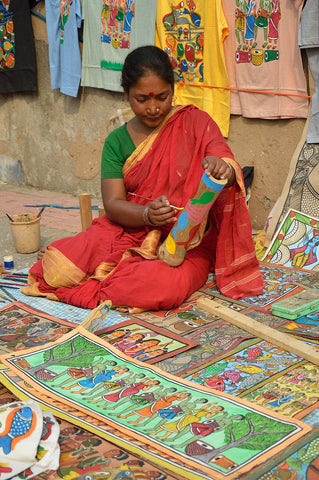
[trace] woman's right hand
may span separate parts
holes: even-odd
[[[173,223],[177,220],[176,216],[177,212],[174,207],[170,205],[167,195],[162,195],[149,203],[148,208],[148,218],[151,224],[157,226],[161,226],[165,225],[169,223]]]

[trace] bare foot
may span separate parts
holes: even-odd
[[[46,247],[44,247],[40,249],[37,255],[37,260],[43,259],[42,258],[45,252]]]

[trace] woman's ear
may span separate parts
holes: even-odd
[[[129,92],[128,91],[124,91],[124,97],[127,102],[129,99]]]

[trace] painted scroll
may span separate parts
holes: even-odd
[[[288,295],[292,295],[302,290],[301,289],[298,284],[310,275],[311,275],[311,271],[304,269],[298,269],[293,267],[285,266],[264,262],[260,262],[260,268],[264,286],[262,295],[247,297],[239,300],[235,300],[234,303],[242,306],[246,306],[250,305],[255,308],[258,307],[266,309],[270,309],[274,302],[282,299]],[[228,298],[220,294],[215,284],[206,283],[200,290],[206,293],[224,300],[229,300]]]
[[[30,307],[20,302],[14,302],[0,309],[0,354],[4,354],[13,351],[23,350],[27,348],[42,345],[56,340],[76,326],[75,324],[65,321]]]
[[[36,391],[39,398],[49,399],[52,405],[57,401],[64,404],[64,411],[78,412],[92,418],[94,422],[105,425],[100,432],[107,436],[110,430],[121,436],[127,449],[136,453],[147,450],[149,455],[153,455],[153,460],[165,462],[165,467],[175,474],[191,479],[213,478],[217,480],[226,479],[243,478],[278,452],[283,452],[287,447],[307,433],[312,428],[305,424],[274,413],[232,396],[203,387],[167,374],[155,367],[127,357],[113,347],[80,326],[53,344],[1,357],[2,363],[28,384],[32,391]],[[86,385],[64,381],[70,379],[70,370],[76,368],[93,368],[95,380],[99,374],[101,383],[92,382],[90,376]]]
[[[271,381],[272,376],[277,376],[291,367],[302,361],[299,357],[292,353],[280,349],[266,341],[257,339],[254,343],[247,343],[239,345],[235,350],[223,356],[217,360],[199,366],[194,370],[183,376],[188,380],[204,385],[235,396],[244,396],[250,392]]]
[[[265,254],[264,261],[289,267],[300,268],[315,271],[319,271],[319,219],[291,209],[288,212],[273,238],[271,244]]]
[[[227,182],[227,179],[219,180],[207,175],[204,171],[198,189],[194,197],[188,201],[185,207],[181,212],[176,223],[161,246],[159,252],[159,258],[171,266],[177,266],[182,263],[186,254],[187,250],[195,246],[199,240],[199,230],[205,228],[206,222],[202,221],[207,218],[208,212]]]
[[[302,212],[307,215],[314,216],[318,216],[318,210],[319,188],[318,184],[319,164],[319,144],[310,144],[306,141],[309,119],[308,119],[303,130],[301,138],[292,158],[287,178],[281,194],[275,206],[267,228],[265,245],[269,246],[273,239],[275,233],[279,228],[290,209],[296,210]]]
[[[152,364],[168,358],[174,357],[184,351],[199,345],[199,343],[172,333],[169,333],[165,330],[143,321],[139,319],[129,319],[114,326],[95,331],[96,335],[108,342],[125,354],[140,361]]]

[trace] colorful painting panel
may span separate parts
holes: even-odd
[[[298,281],[297,283],[305,288],[311,288],[319,290],[319,271],[317,272],[313,272],[299,280]]]
[[[279,328],[283,332],[291,334],[297,337],[311,339],[313,343],[319,343],[319,311],[303,316],[298,318]]]
[[[286,371],[288,367],[292,366],[301,361],[296,355],[283,350],[265,341],[254,342],[256,343],[238,347],[235,352],[207,365],[184,377],[188,380],[236,396],[247,394],[250,390],[269,382],[270,377],[277,375],[281,372]]]
[[[156,326],[164,328],[170,332],[182,335],[192,332],[218,319],[219,318],[198,308],[197,307],[197,300],[205,296],[203,293],[196,292],[179,307],[175,309],[170,310],[152,311],[144,312],[135,316]]]
[[[261,273],[263,277],[264,282],[270,282],[287,284],[292,283],[297,283],[302,280],[309,278],[313,274],[309,270],[292,267],[277,265],[272,263],[264,262],[259,262],[260,266]]]
[[[256,307],[251,307],[243,311],[246,316],[258,321],[263,324],[276,329],[280,327],[283,327],[289,323],[289,320],[276,316],[271,313],[271,311]]]
[[[260,269],[263,279],[264,288],[263,290],[263,294],[258,296],[246,297],[235,302],[240,305],[257,307],[269,309],[272,303],[281,299],[290,294],[296,293],[302,289],[296,285],[297,281],[309,275],[309,271],[300,269],[281,267],[276,265],[268,264],[264,262],[260,262]],[[205,284],[200,290],[208,294],[216,296],[216,301],[218,298],[227,301],[227,297],[221,295],[215,283],[213,285]]]
[[[272,263],[286,266],[311,270],[319,270],[319,220],[295,210],[289,210],[275,235],[268,249],[265,254],[264,260]]]
[[[303,212],[309,215],[317,215],[319,195],[318,187],[319,161],[319,144],[307,143],[308,125],[306,121],[302,134],[302,136],[293,155],[286,180],[281,195],[276,203],[267,227],[266,246],[270,244],[273,237],[282,223],[289,209]]]
[[[25,351],[17,356],[13,354],[1,357],[2,363],[19,375],[36,390],[39,397],[56,398],[65,404],[65,409],[78,410],[104,423],[106,427],[133,438],[134,447],[138,450],[140,444],[160,450],[162,457],[168,458],[167,468],[172,467],[174,473],[183,469],[179,466],[183,462],[195,472],[190,478],[207,478],[224,479],[225,475],[231,479],[247,474],[254,468],[263,463],[276,452],[283,450],[311,429],[306,424],[278,415],[226,394],[208,389],[167,374],[153,366],[128,358],[96,336],[79,327],[53,344]],[[96,392],[96,384],[84,386],[72,385],[66,389],[61,386],[61,376],[67,375],[70,368],[78,368],[80,363],[83,369],[94,366],[99,369],[104,366],[106,376],[112,370],[111,378],[103,381],[102,391]],[[226,424],[219,424],[219,418],[227,418]],[[208,424],[204,423],[207,418],[211,420]],[[163,409],[170,411],[163,414]]]
[[[262,406],[291,417],[305,419],[308,414],[319,407],[319,396],[318,385],[319,377],[318,368],[313,364],[304,361],[300,364],[278,376],[272,377],[268,383],[252,391],[246,393],[242,397],[253,402],[254,404]]]
[[[181,376],[196,369],[205,363],[209,362],[232,350],[247,339],[253,338],[254,336],[236,326],[221,320],[217,322],[191,334],[188,338],[200,343],[200,345],[189,351],[181,353],[172,359],[167,359],[157,364],[164,371],[176,375]]]
[[[130,357],[143,362],[152,363],[158,362],[176,355],[184,351],[199,345],[199,343],[191,340],[186,339],[180,336],[175,335],[141,320],[136,319],[132,319],[120,323],[115,327],[109,327],[97,331],[96,335],[103,339]]]
[[[8,352],[22,350],[31,347],[42,345],[56,340],[76,326],[76,325],[54,317],[50,315],[30,307],[20,302],[14,302],[0,309],[0,354],[4,354]]]

